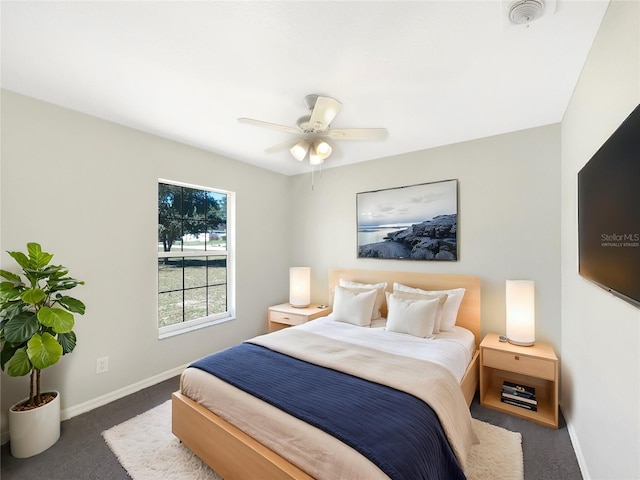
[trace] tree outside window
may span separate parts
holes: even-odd
[[[188,323],[215,320],[229,315],[228,274],[229,261],[228,238],[228,207],[230,192],[225,192],[160,181],[158,185],[158,324],[161,331],[174,330]]]

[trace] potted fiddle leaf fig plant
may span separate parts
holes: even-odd
[[[66,294],[70,290],[84,282],[70,277],[67,267],[50,264],[54,254],[44,252],[38,243],[28,243],[26,253],[16,251],[8,253],[22,269],[19,274],[0,269],[0,276],[4,279],[0,284],[0,367],[10,376],[30,376],[30,396],[10,407],[9,416],[10,442],[12,455],[21,458],[32,456],[45,450],[55,443],[60,435],[60,392],[41,392],[41,371],[57,363],[62,356],[73,351],[76,345],[76,336],[74,332],[74,314],[85,314],[85,306],[83,302]]]

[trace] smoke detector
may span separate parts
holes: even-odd
[[[520,25],[524,24],[528,24],[540,18],[544,13],[545,6],[543,0],[518,0],[510,5],[508,15],[509,15],[509,19],[512,23]]]

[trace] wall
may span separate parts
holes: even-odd
[[[46,251],[55,253],[54,261],[66,265],[74,276],[87,282],[73,293],[87,304],[87,314],[76,321],[78,345],[74,352],[43,373],[43,387],[62,390],[62,411],[77,413],[177,373],[183,365],[199,357],[266,331],[266,307],[286,300],[289,259],[289,202],[282,192],[288,188],[287,177],[6,91],[2,91],[1,248],[2,268],[17,271],[6,250],[25,250],[28,241],[38,241]],[[158,177],[235,191],[237,207],[237,320],[158,341],[156,308],[157,304],[157,185]],[[13,378],[2,374],[2,431],[6,433],[6,412],[10,405],[28,395],[28,377]],[[95,375],[96,357],[109,356],[109,372]]]
[[[505,279],[533,279],[536,283],[536,339],[550,341],[559,352],[561,340],[560,311],[560,159],[560,129],[559,124],[537,128],[324,171],[314,176],[313,189],[310,175],[294,176],[292,185],[293,257],[294,263],[312,266],[312,296],[314,301],[327,303],[327,272],[330,267],[388,270],[440,272],[480,275],[482,281],[482,332],[505,332]],[[459,207],[459,262],[450,262],[356,259],[356,193],[447,179],[458,179]]]
[[[577,173],[640,101],[640,6],[639,2],[611,1],[606,14],[562,123],[562,345],[563,409],[585,479],[640,479],[640,310],[611,295],[580,277],[577,272]]]

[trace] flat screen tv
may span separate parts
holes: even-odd
[[[579,268],[580,275],[640,309],[640,104],[635,109],[578,173],[578,212]]]

